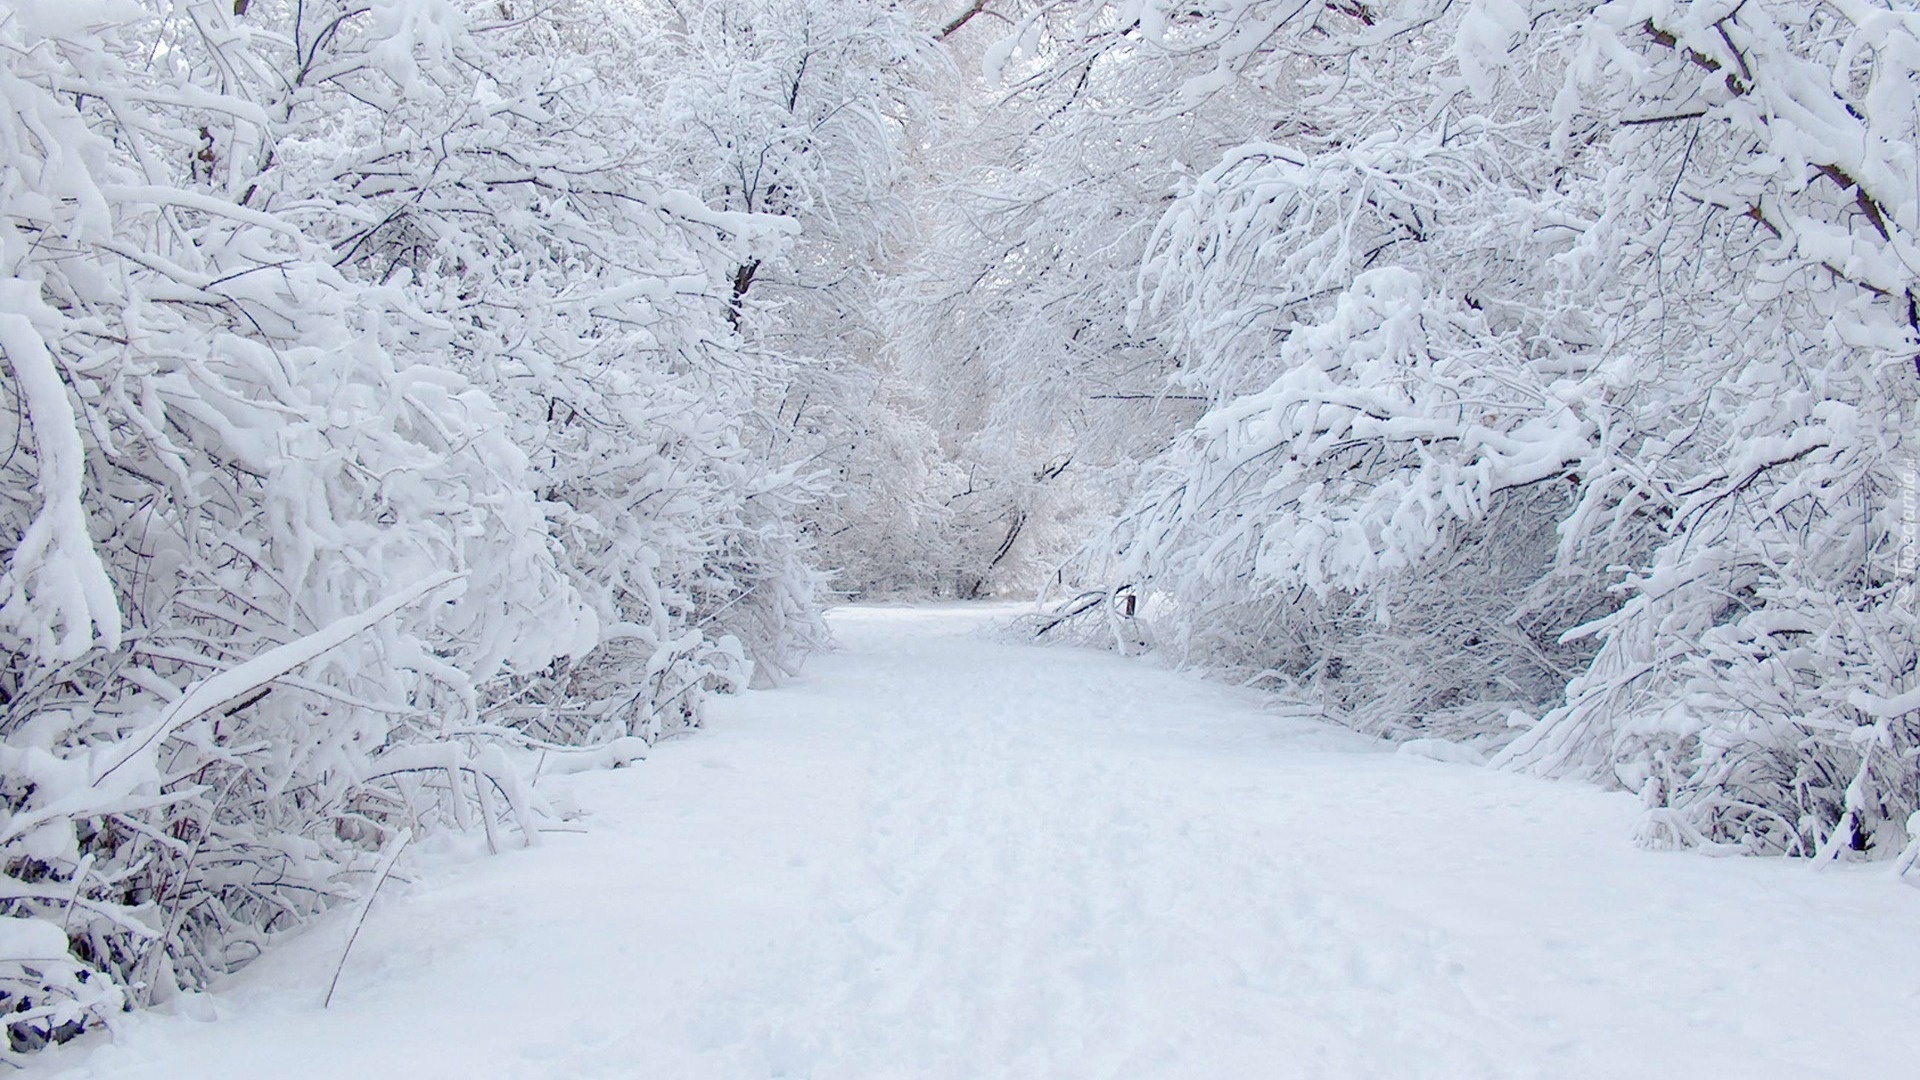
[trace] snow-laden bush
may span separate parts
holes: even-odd
[[[505,405],[557,527],[565,566],[608,630],[601,650],[563,673],[563,687],[519,688],[509,712],[540,712],[543,730],[662,730],[694,717],[706,672],[739,682],[745,654],[767,675],[791,670],[818,630],[796,512],[822,491],[803,469],[782,467],[754,419],[796,377],[801,365],[767,349],[743,350],[736,335],[733,279],[740,264],[777,255],[796,230],[779,217],[711,206],[663,179],[653,164],[675,165],[672,139],[647,122],[666,59],[647,52],[644,14],[618,5],[582,3],[552,6],[530,24],[507,23],[483,4],[470,31],[408,69],[407,93],[390,103],[380,95],[394,73],[374,65],[337,78],[344,88],[314,120],[315,133],[274,169],[275,190],[323,192],[326,211],[308,224],[342,254],[343,270],[371,286],[392,286],[425,327],[416,347],[440,352]],[[334,46],[350,56],[352,38]]]
[[[1574,385],[1543,376],[1512,341],[1464,303],[1428,296],[1419,277],[1401,267],[1362,272],[1322,324],[1295,327],[1279,351],[1282,374],[1271,386],[1213,409],[1156,467],[1150,492],[1123,521],[1126,556],[1116,576],[1177,606],[1170,629],[1183,655],[1276,678],[1310,682],[1350,723],[1389,734],[1467,736],[1502,728],[1510,711],[1550,705],[1592,650],[1559,642],[1560,633],[1605,609],[1604,582],[1569,570],[1553,526],[1573,508],[1580,465],[1593,455],[1598,425]]]
[[[742,436],[743,417],[783,373],[742,364],[729,323],[729,268],[784,231],[646,180],[632,91],[581,63],[578,44],[619,8],[564,4],[520,20],[495,3],[25,3],[0,13],[0,429],[11,434],[0,468],[0,992],[11,1052],[25,1051],[249,960],[272,935],[349,894],[405,829],[442,823],[534,838],[539,799],[521,780],[520,747],[607,746],[615,759],[634,755],[629,743],[696,720],[702,693],[745,678],[747,655],[788,667],[818,625],[794,511],[807,487]]]
[[[1151,468],[1118,533],[1119,573],[1195,660],[1301,680],[1366,726],[1409,734],[1436,729],[1502,746],[1505,764],[1620,783],[1647,800],[1644,840],[1805,854],[1898,851],[1918,797],[1913,487],[1920,115],[1913,107],[1920,24],[1910,12],[1786,1],[1730,4],[1643,0],[1595,4],[1284,4],[1258,0],[1076,4],[1080,42],[1125,41],[1129,62],[1177,74],[1179,90],[1135,107],[1206,112],[1245,134],[1181,188],[1143,260],[1134,320],[1179,350],[1178,388],[1208,400],[1212,411]],[[1264,113],[1218,97],[1223,87],[1254,85],[1271,93]]]
[[[512,771],[445,738],[471,711],[479,683],[508,665],[536,666],[594,643],[594,620],[562,576],[528,470],[497,405],[458,373],[401,353],[381,338],[387,315],[334,269],[328,251],[284,219],[196,184],[198,118],[224,109],[234,129],[262,120],[257,110],[184,79],[145,79],[140,66],[164,32],[159,12],[119,11],[113,24],[75,27],[71,10],[21,8],[5,25],[5,112],[0,116],[5,349],[10,371],[5,593],[5,902],[24,949],[6,956],[10,1043],[19,1050],[71,1031],[124,999],[147,1001],[250,957],[264,937],[341,895],[395,821],[465,811],[469,797],[522,803]],[[420,741],[445,746],[431,762],[408,749]],[[70,958],[43,956],[52,941],[71,939]]]

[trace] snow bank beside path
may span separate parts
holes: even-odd
[[[471,1078],[1296,1077],[1848,1077],[1912,1075],[1920,1058],[1920,893],[1869,869],[1639,852],[1625,841],[1637,808],[1632,798],[1400,754],[1311,720],[1274,714],[1271,701],[1105,654],[1004,644],[982,632],[995,608],[841,609],[832,618],[843,647],[793,686],[718,703],[711,729],[664,745],[637,768],[565,778],[590,829],[492,859],[428,854],[408,887],[391,882],[363,928],[330,1010],[318,1007],[348,927],[335,917],[173,1015],[132,1017],[115,1037],[57,1050],[32,1075],[75,1077]]]

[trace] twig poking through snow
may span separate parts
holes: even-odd
[[[373,883],[359,902],[354,917],[352,927],[337,963],[322,1003],[323,1010],[329,1007],[346,962],[375,897],[389,875],[399,855],[412,837],[412,830],[403,828],[388,843],[382,853],[375,871]]]

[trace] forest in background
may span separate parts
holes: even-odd
[[[246,964],[277,934],[360,892],[423,829],[474,829],[495,846],[534,842],[548,817],[537,776],[624,763],[699,721],[706,695],[788,677],[825,638],[819,610],[837,597],[1050,596],[1042,636],[1141,649],[1317,703],[1333,719],[1391,739],[1447,738],[1498,764],[1637,792],[1647,845],[1911,863],[1920,850],[1920,720],[1914,590],[1920,523],[1912,424],[1920,376],[1920,14],[1853,0],[1292,0],[18,0],[0,15],[0,558],[0,1002],[15,1055]]]

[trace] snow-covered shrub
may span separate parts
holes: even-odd
[[[1573,257],[1582,274],[1617,283],[1610,347],[1645,370],[1618,406],[1636,434],[1592,481],[1647,494],[1661,525],[1656,549],[1624,578],[1621,610],[1589,628],[1602,645],[1594,664],[1569,685],[1567,700],[1510,749],[1507,760],[1536,768],[1615,777],[1648,800],[1645,840],[1824,855],[1897,852],[1919,795],[1920,717],[1910,696],[1917,664],[1910,499],[1916,480],[1911,432],[1920,332],[1914,310],[1920,254],[1920,125],[1912,90],[1920,57],[1920,15],[1779,3],[1737,8],[1671,3],[1603,6],[1586,21],[1577,64],[1557,99],[1562,113],[1625,117],[1606,146],[1616,171],[1601,227],[1588,229]],[[1634,162],[1657,163],[1631,184],[1618,175]],[[1639,282],[1638,305],[1623,286]]]
[[[161,10],[20,7],[1,24],[5,106],[0,115],[0,241],[8,419],[4,648],[4,904],[21,926],[5,1001],[15,1050],[68,1034],[124,1000],[146,1002],[253,955],[263,938],[342,895],[393,825],[501,802],[531,828],[513,770],[448,738],[470,716],[480,683],[511,665],[535,666],[593,645],[595,623],[561,573],[527,466],[496,404],[459,373],[393,348],[389,311],[334,270],[332,254],[289,220],[212,183],[228,146],[202,133],[242,134],[262,154],[268,117],[255,105],[211,86],[206,53]],[[54,938],[31,927],[63,929],[70,957],[42,956]],[[409,747],[441,744],[427,759]]]
[[[1468,735],[1499,731],[1512,709],[1550,705],[1592,649],[1559,643],[1560,633],[1604,609],[1603,582],[1568,570],[1553,525],[1571,509],[1581,464],[1595,453],[1598,427],[1575,387],[1544,375],[1479,313],[1456,301],[1429,296],[1417,275],[1398,267],[1364,272],[1343,292],[1325,324],[1295,327],[1279,351],[1280,378],[1263,391],[1234,399],[1207,414],[1158,465],[1153,482],[1122,523],[1124,559],[1114,573],[1143,593],[1162,592],[1173,607],[1168,634],[1187,656],[1254,674],[1311,682],[1335,709],[1363,728],[1399,735]]]
[[[581,63],[579,42],[619,5],[561,5],[520,20],[495,3],[26,3],[0,13],[0,398],[0,647],[0,997],[12,1052],[26,1050],[250,960],[270,936],[351,893],[402,829],[439,823],[533,836],[537,799],[521,783],[516,747],[601,744],[696,721],[702,692],[746,678],[748,655],[788,668],[818,625],[796,512],[808,485],[743,435],[744,419],[784,374],[745,364],[729,323],[731,266],[783,240],[780,224],[712,210],[636,167],[646,150],[632,88]]]
[[[760,439],[755,416],[790,383],[801,366],[776,352],[741,347],[732,278],[741,264],[772,257],[792,240],[793,224],[771,215],[711,207],[661,176],[677,160],[662,126],[648,123],[662,77],[645,13],[615,3],[553,5],[532,21],[507,22],[483,4],[437,65],[423,46],[405,95],[389,104],[380,92],[395,75],[373,64],[339,80],[352,92],[331,96],[322,131],[278,167],[280,186],[325,192],[330,211],[310,225],[344,255],[343,269],[372,286],[401,285],[400,296],[434,332],[416,345],[446,355],[506,406],[556,525],[565,567],[609,631],[601,649],[560,673],[563,687],[517,687],[504,714],[534,716],[544,732],[655,734],[691,721],[706,682],[743,682],[751,656],[766,675],[790,669],[818,633],[805,546],[794,517],[820,489]],[[351,56],[356,41],[348,36],[333,46]]]
[[[1027,27],[1076,32],[1084,50],[1120,38],[1130,61],[1179,89],[1135,104],[1245,124],[1168,207],[1142,265],[1135,324],[1177,350],[1176,388],[1206,399],[1212,411],[1149,470],[1119,533],[1118,581],[1156,598],[1163,638],[1187,643],[1195,659],[1306,680],[1364,725],[1407,734],[1434,728],[1504,744],[1503,763],[1623,784],[1647,799],[1644,840],[1806,854],[1898,851],[1916,801],[1913,455],[1920,112],[1913,107],[1920,26],[1912,12],[1783,1],[1736,4],[1646,0],[1591,4],[1287,4],[1256,0],[1090,2],[1036,12]],[[1271,107],[1252,116],[1219,96],[1225,87],[1260,88]]]

